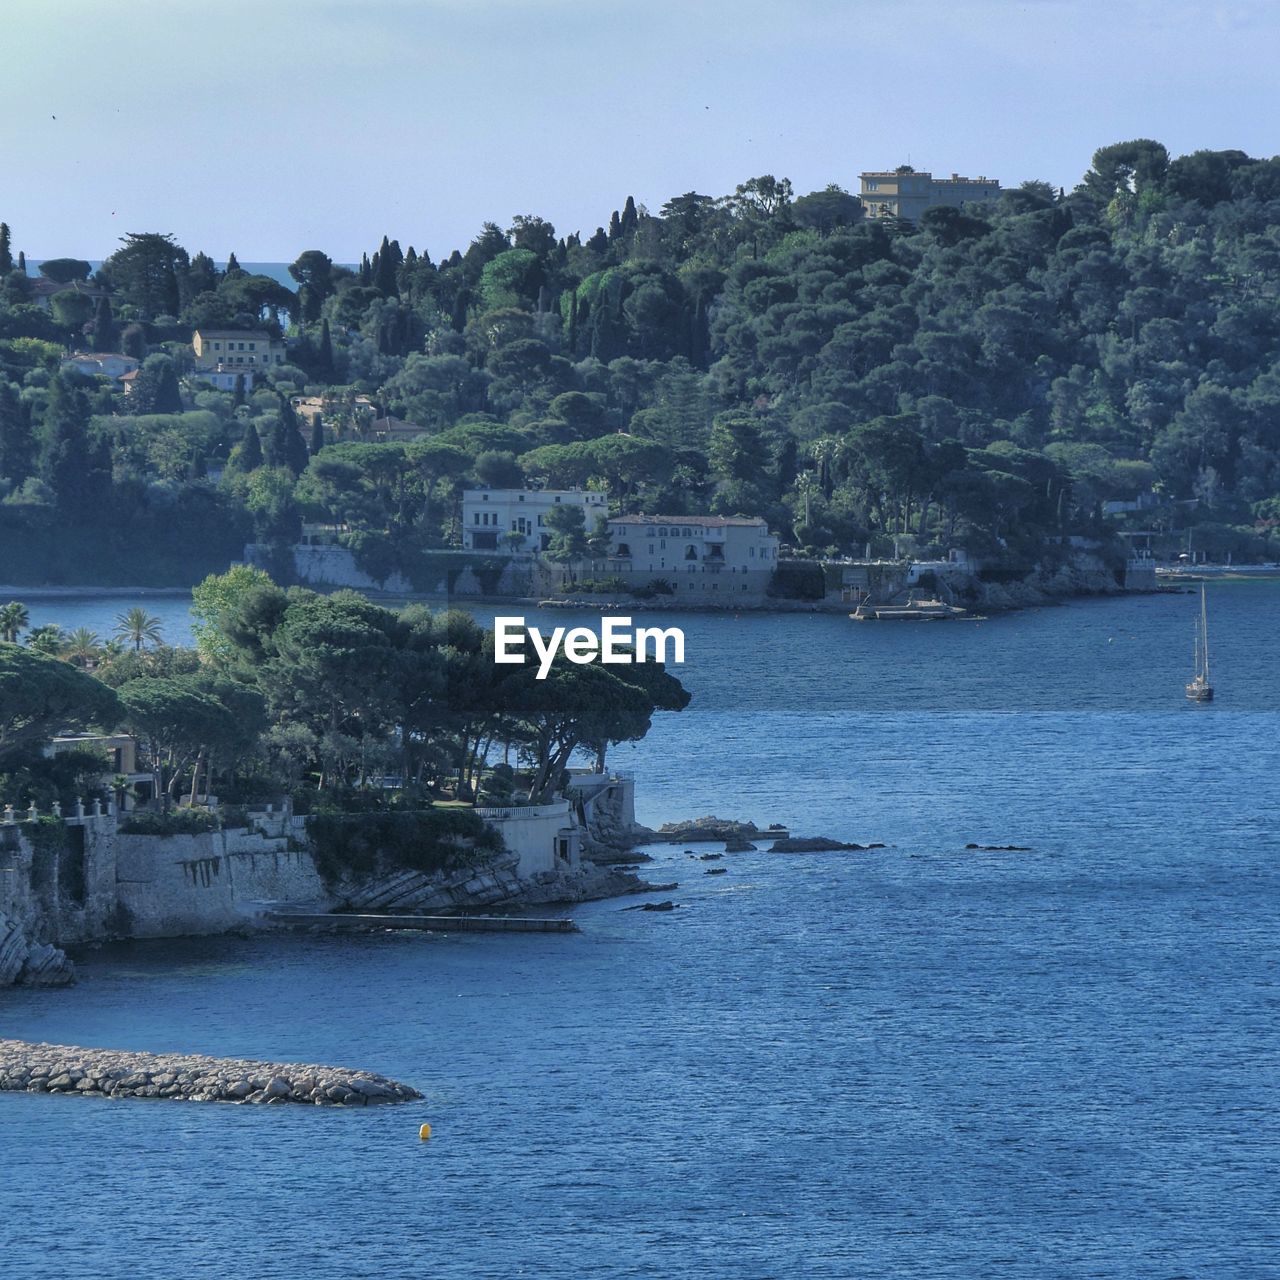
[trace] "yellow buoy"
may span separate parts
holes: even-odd
[[[420,1128],[419,1134],[420,1140],[426,1140],[430,1138],[431,1134],[431,1125],[423,1123]]]

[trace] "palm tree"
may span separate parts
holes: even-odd
[[[0,640],[9,643],[17,643],[20,632],[29,626],[29,612],[25,605],[12,601],[0,608]]]
[[[87,670],[93,666],[101,655],[101,648],[99,637],[87,628],[81,627],[73,630],[66,635],[63,656],[75,665]]]
[[[64,645],[65,637],[60,626],[54,622],[31,629],[28,633],[25,642],[28,647],[43,654],[53,657],[60,656]]]
[[[115,633],[132,645],[136,653],[147,643],[158,645],[162,642],[161,624],[159,618],[148,614],[142,607],[135,607],[116,617]]]

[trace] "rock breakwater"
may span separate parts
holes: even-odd
[[[303,1104],[327,1106],[363,1106],[420,1099],[419,1091],[372,1072],[312,1064],[276,1063],[180,1054],[162,1054],[88,1048],[0,1039],[0,1090],[75,1094],[89,1096],[153,1098],[257,1104]]]

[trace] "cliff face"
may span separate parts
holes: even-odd
[[[0,912],[0,988],[13,985],[52,987],[68,985],[75,980],[74,966],[62,951],[50,945],[34,942],[20,926],[6,914]]]

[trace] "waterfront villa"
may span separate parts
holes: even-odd
[[[676,515],[626,515],[609,520],[611,552],[602,569],[612,576],[619,576],[633,586],[659,579],[666,582],[677,597],[728,603],[753,603],[763,599],[778,561],[779,541],[762,518]]]
[[[463,492],[463,548],[467,550],[498,551],[513,555],[530,555],[547,549],[552,531],[545,519],[555,507],[576,505],[583,509],[587,534],[593,533],[598,518],[608,514],[608,493],[597,490],[474,489]]]

